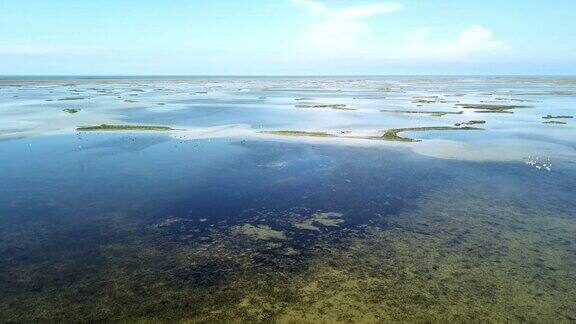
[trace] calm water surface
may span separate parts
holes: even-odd
[[[22,322],[37,321],[105,321],[274,322],[507,322],[574,323],[576,316],[576,122],[570,118],[541,118],[575,115],[576,80],[568,78],[397,78],[308,78],[54,79],[2,79],[0,88],[0,321]],[[403,142],[369,139],[395,127],[448,126],[472,120],[482,120],[481,130],[414,130],[400,135],[422,141]],[[176,130],[165,132],[78,132],[75,127],[102,124],[166,125]],[[489,113],[460,108],[462,103],[520,106],[511,113]],[[325,132],[335,137],[263,135],[261,131]],[[460,112],[440,117],[398,110]],[[340,110],[320,105],[345,104],[352,110]],[[64,112],[65,107],[82,109],[76,113]],[[552,119],[566,124],[543,124]],[[417,102],[426,96],[431,103]]]

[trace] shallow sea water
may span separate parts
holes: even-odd
[[[574,119],[559,119],[567,124],[542,124],[546,115],[575,115],[576,80],[568,78],[524,78],[432,77],[359,78],[200,78],[0,80],[0,316],[0,321],[134,321],[328,323],[338,322],[508,322],[573,323],[576,319],[576,132]],[[415,131],[400,134],[422,141],[401,142],[367,139],[394,127],[449,126],[470,120],[484,120],[483,130]],[[168,125],[176,130],[165,132],[77,132],[75,127],[102,124]],[[480,113],[457,107],[458,102],[531,106],[512,110],[514,114]],[[327,132],[339,137],[282,136],[262,134],[261,130]],[[465,111],[460,115],[435,116],[379,110]],[[313,105],[344,104],[356,110],[295,107],[303,102]],[[438,96],[446,101],[420,105],[412,102],[419,97]],[[81,108],[76,114],[61,111],[66,108]]]

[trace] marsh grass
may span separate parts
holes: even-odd
[[[277,135],[283,136],[304,137],[336,137],[336,135],[331,134],[324,132],[317,132],[301,131],[283,130],[280,130],[276,131],[261,131],[260,133],[264,134]]]
[[[345,110],[357,110],[354,108],[350,108],[349,106],[348,108],[346,104],[298,104],[294,106],[297,108],[309,108],[307,109],[313,108],[324,109]]]
[[[442,117],[442,116],[451,114],[452,115],[458,115],[463,114],[463,111],[430,111],[410,110],[381,110],[379,111],[384,113],[409,114],[428,114],[435,117]]]
[[[441,131],[464,130],[484,130],[481,128],[467,126],[463,127],[449,126],[436,126],[434,127],[418,127],[400,128],[390,129],[384,132],[384,134],[380,137],[373,137],[373,139],[378,139],[391,141],[412,142],[418,142],[421,140],[400,136],[399,133],[406,132],[431,131]]]
[[[513,113],[512,109],[532,108],[532,106],[524,105],[507,105],[485,104],[475,104],[459,103],[455,105],[464,109],[475,109],[475,113],[507,113],[511,114]]]
[[[559,115],[555,116],[548,114],[548,115],[541,117],[544,119],[548,119],[546,120],[553,119],[572,119],[573,117],[574,116],[566,115]]]
[[[418,142],[421,140],[400,136],[399,133],[416,131],[441,131],[464,130],[483,130],[482,128],[467,126],[462,127],[452,126],[434,126],[432,127],[419,127],[397,128],[386,130],[382,136],[359,136],[349,135],[349,132],[345,131],[340,132],[340,135],[337,135],[324,132],[294,131],[289,130],[269,131],[262,131],[259,133],[266,134],[283,136],[302,137],[338,138],[358,139],[379,140],[406,142]],[[482,123],[478,121],[474,121],[477,123]]]
[[[83,97],[67,97],[58,99],[56,100],[60,101],[69,101],[82,100],[86,99]]]
[[[140,125],[118,125],[103,124],[96,126],[87,126],[77,127],[77,131],[166,131],[173,130],[172,128],[165,126]]]
[[[484,124],[487,122],[483,120],[470,120],[470,121],[459,123],[455,123],[457,124],[453,125],[458,127],[464,125],[473,125]]]

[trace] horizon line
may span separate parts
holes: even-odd
[[[21,77],[74,77],[95,78],[112,77],[116,78],[129,77],[419,77],[423,76],[438,77],[525,77],[576,77],[576,74],[5,74],[7,75],[0,74],[0,78]]]

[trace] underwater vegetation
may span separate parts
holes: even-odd
[[[317,213],[313,214],[311,218],[307,221],[320,224],[324,226],[338,226],[345,221],[342,219],[344,215],[342,213],[334,212],[320,212],[322,213]]]
[[[566,124],[568,123],[564,121],[551,120],[542,122],[544,124]]]
[[[134,217],[112,214],[83,225],[94,231],[92,239],[101,240],[91,254],[76,247],[55,260],[39,257],[35,267],[24,264],[3,274],[20,284],[9,293],[18,295],[18,299],[0,302],[2,318],[9,321],[107,321],[247,322],[308,323],[331,322],[541,322],[570,323],[576,320],[576,278],[575,265],[576,241],[573,235],[576,225],[567,211],[555,208],[552,200],[536,213],[528,196],[517,202],[511,202],[509,193],[485,193],[489,180],[478,180],[471,175],[458,180],[458,185],[431,192],[420,198],[413,207],[390,215],[375,215],[365,224],[347,226],[346,221],[355,216],[333,211],[315,211],[304,208],[284,210],[247,210],[239,215],[239,223],[203,225],[211,221],[170,217],[150,223]],[[78,258],[86,262],[79,266]]]
[[[103,124],[95,126],[87,126],[77,127],[77,131],[166,131],[173,130],[172,128],[165,126],[141,125],[116,125]]]
[[[250,237],[254,239],[261,240],[283,240],[287,239],[286,235],[281,231],[273,230],[270,226],[264,225],[256,225],[256,226],[249,224],[243,224],[245,225],[234,227],[232,231],[237,231],[236,232]]]
[[[67,109],[63,109],[63,111],[68,113],[73,114],[77,113],[81,111],[81,109],[73,108],[65,108]]]

